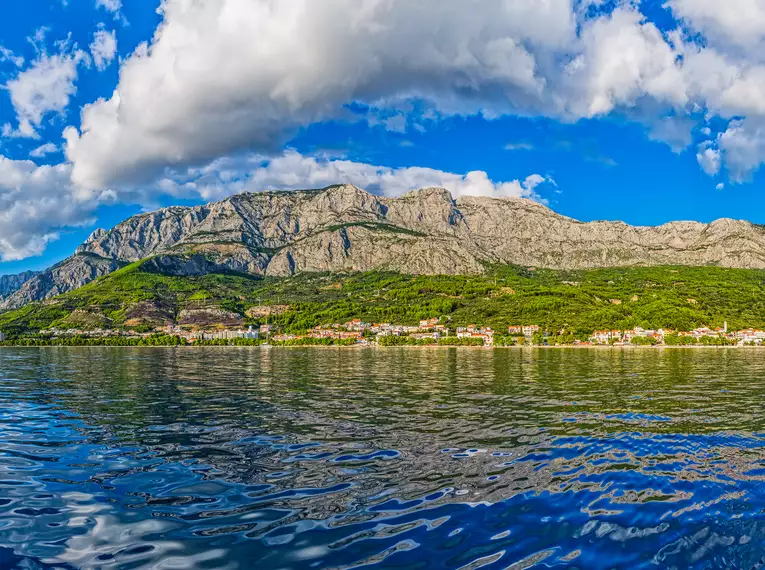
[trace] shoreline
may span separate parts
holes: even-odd
[[[353,345],[349,346],[335,345],[213,345],[204,346],[184,345],[165,346],[135,345],[116,346],[104,345],[83,345],[79,346],[69,345],[0,345],[0,350],[5,349],[106,349],[186,349],[190,350],[205,349],[279,349],[362,350],[366,349],[385,350],[403,349],[408,350],[448,350],[452,349],[476,351],[515,350],[598,350],[602,351],[629,350],[646,350],[650,351],[699,349],[708,350],[754,350],[765,349],[765,345],[756,346],[670,345],[649,346],[631,345],[614,346],[596,345],[579,346],[575,345],[551,346],[452,346],[426,345],[420,346],[408,345],[388,346],[366,345]]]

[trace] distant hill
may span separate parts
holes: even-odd
[[[492,326],[500,333],[510,325],[538,324],[552,331],[562,330],[587,333],[595,329],[655,328],[690,329],[700,325],[721,326],[727,321],[732,328],[765,327],[765,271],[709,267],[641,267],[567,271],[533,270],[512,266],[490,266],[480,275],[412,276],[389,272],[356,273],[340,276],[330,273],[308,273],[285,277],[253,276],[231,272],[215,272],[203,255],[178,256],[167,259],[159,257],[131,264],[72,292],[0,315],[0,331],[10,335],[22,335],[53,327],[67,329],[128,328],[148,330],[169,323],[207,328],[257,325],[268,319],[287,332],[301,332],[320,324],[342,323],[356,317],[371,322],[414,324],[428,317],[443,317],[455,327],[473,323]]]
[[[195,207],[174,207],[132,217],[109,231],[97,230],[71,258],[31,279],[0,303],[0,309],[11,309],[68,292],[129,263],[161,255],[166,265],[172,265],[171,256],[201,254],[208,262],[188,269],[194,273],[230,271],[253,276],[283,277],[301,274],[385,271],[416,275],[475,275],[485,273],[490,265],[503,264],[564,270],[629,266],[713,266],[765,269],[765,229],[749,222],[724,219],[712,223],[676,222],[656,227],[633,227],[621,222],[581,222],[559,215],[539,203],[524,199],[460,197],[455,200],[447,190],[436,188],[419,190],[397,198],[378,197],[348,184],[310,191],[242,193],[213,204]]]

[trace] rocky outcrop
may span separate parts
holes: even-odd
[[[190,308],[181,310],[178,316],[178,324],[186,326],[208,327],[213,326],[230,327],[241,326],[243,321],[242,316],[236,313],[228,312],[216,307],[202,307],[200,308]]]
[[[327,272],[342,273],[366,271],[374,269],[416,274],[457,274],[478,273],[484,270],[479,258],[466,248],[460,240],[433,236],[419,236],[383,229],[357,226],[319,233],[295,244],[281,249],[268,264],[266,274],[270,276],[287,276],[298,273],[311,272]]]
[[[81,287],[99,277],[119,269],[125,263],[112,259],[106,259],[90,254],[77,254],[41,273],[26,282],[17,290],[0,303],[0,309],[8,310],[20,307],[30,302],[47,299]]]
[[[77,250],[78,254],[59,267],[34,278],[6,300],[14,306],[69,290],[116,268],[120,264],[153,257],[145,268],[175,275],[199,275],[211,272],[232,271],[254,275],[285,276],[303,272],[344,272],[386,270],[417,274],[466,274],[483,272],[488,264],[497,263],[565,269],[639,265],[712,265],[747,268],[765,268],[765,229],[749,222],[723,219],[712,223],[676,222],[656,227],[635,227],[619,222],[583,223],[557,214],[541,204],[525,199],[462,197],[454,200],[447,190],[436,188],[422,189],[397,198],[378,197],[348,184],[312,191],[245,193],[206,206],[169,208],[130,218],[110,231],[98,230]]]
[[[0,275],[0,300],[20,289],[22,285],[37,275],[39,272],[31,271],[21,273],[12,275]]]
[[[248,318],[255,319],[261,319],[275,316],[283,314],[290,310],[290,305],[271,305],[269,306],[255,306],[248,309],[245,314]]]

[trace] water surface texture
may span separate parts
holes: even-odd
[[[0,568],[231,568],[293,569],[389,568],[406,569],[647,568],[765,568],[765,409],[765,352],[738,350],[652,350],[230,349],[91,349],[0,349]]]

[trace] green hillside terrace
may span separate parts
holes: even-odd
[[[726,320],[731,328],[765,327],[765,271],[711,267],[641,267],[571,271],[536,270],[511,266],[494,266],[481,276],[414,276],[381,272],[360,273],[347,275],[307,274],[286,278],[251,277],[239,274],[212,274],[196,277],[177,277],[144,270],[142,262],[134,263],[70,293],[0,315],[0,330],[10,337],[29,335],[48,328],[151,328],[178,320],[183,311],[213,311],[241,319],[242,325],[259,324],[259,316],[247,317],[248,310],[257,306],[287,306],[270,318],[286,332],[303,332],[317,325],[359,318],[369,322],[392,322],[410,325],[430,316],[446,317],[453,327],[477,323],[502,331],[511,325],[537,324],[551,331],[563,330],[584,334],[596,329],[623,329],[637,326],[685,330],[700,326],[722,326]]]

